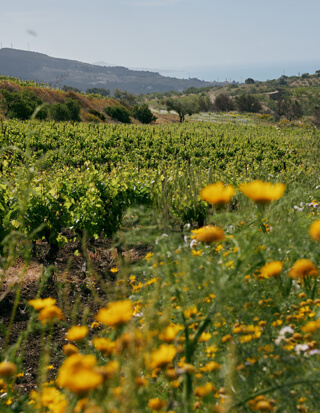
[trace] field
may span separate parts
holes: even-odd
[[[169,411],[174,412],[319,412],[319,392],[320,304],[318,275],[320,260],[320,132],[314,127],[284,127],[242,122],[220,123],[216,121],[152,126],[5,121],[0,124],[0,238],[0,412],[100,413]]]

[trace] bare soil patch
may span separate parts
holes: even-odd
[[[83,271],[83,258],[74,254],[79,244],[70,242],[60,250],[55,262],[55,275],[53,283],[48,283],[40,292],[40,298],[52,297],[57,299],[57,303],[63,310],[66,317],[66,322],[70,324],[81,323],[84,312],[89,314],[86,321],[89,328],[98,309],[111,298],[114,285],[114,273],[110,270],[118,265],[119,259],[128,259],[132,262],[142,259],[151,248],[145,245],[141,245],[121,253],[121,258],[117,252],[111,248],[111,240],[100,238],[90,245],[87,251],[90,262],[90,270],[86,275]],[[37,282],[45,270],[43,262],[49,247],[46,242],[38,242],[37,247],[37,255],[26,268],[22,259],[18,259],[13,266],[6,271],[5,280],[0,287],[0,323],[8,330],[15,300],[17,289],[21,288],[19,304],[16,311],[7,345],[12,346],[16,343],[20,333],[26,331],[30,318],[30,313],[27,302],[39,295],[39,287]],[[23,377],[18,378],[16,384],[22,392],[27,393],[36,387],[39,370],[39,361],[41,350],[41,330],[32,332],[28,337],[26,343],[18,348],[17,353],[18,358],[24,351],[22,369],[24,373]],[[52,367],[48,372],[48,379],[54,378],[63,357],[62,346],[67,343],[65,336],[68,327],[56,326],[53,331],[52,342],[52,357],[50,362]],[[5,348],[5,331],[0,331],[0,352]],[[93,287],[99,297],[98,302],[92,293]],[[93,334],[92,329],[88,334]],[[105,293],[108,289],[110,294]],[[75,317],[75,307],[77,312]]]

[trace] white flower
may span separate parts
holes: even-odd
[[[197,242],[194,238],[190,243],[190,248],[193,248],[194,245],[198,243]]]
[[[281,335],[285,335],[286,333],[291,334],[295,333],[294,332],[294,330],[289,326],[285,326],[280,330],[279,334]]]
[[[309,348],[310,347],[306,344],[298,344],[300,345],[296,345],[294,351],[295,349],[295,351],[299,356],[301,352],[304,352],[308,350]]]
[[[281,341],[285,341],[286,339],[285,334],[293,334],[294,332],[294,330],[289,326],[285,326],[280,330],[279,335],[275,341],[276,344],[279,345],[281,344]]]
[[[294,206],[293,209],[299,212],[303,211],[303,208],[297,207],[299,206]]]

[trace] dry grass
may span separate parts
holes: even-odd
[[[11,286],[15,284],[19,284],[21,283],[26,284],[33,283],[37,281],[41,275],[43,271],[43,266],[36,262],[30,262],[26,268],[24,262],[19,258],[4,274],[2,269],[0,271],[0,275],[1,279],[4,275],[5,280],[4,282],[7,286]]]

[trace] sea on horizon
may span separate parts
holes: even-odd
[[[320,70],[320,60],[313,60],[315,61],[285,62],[276,62],[252,64],[219,65],[195,66],[170,68],[152,69],[164,76],[173,77],[180,79],[185,79],[194,78],[211,82],[215,81],[220,82],[225,82],[223,81],[244,83],[247,78],[251,78],[258,81],[263,81],[277,79],[284,75],[287,76],[300,76],[304,73],[314,74],[316,70]]]

